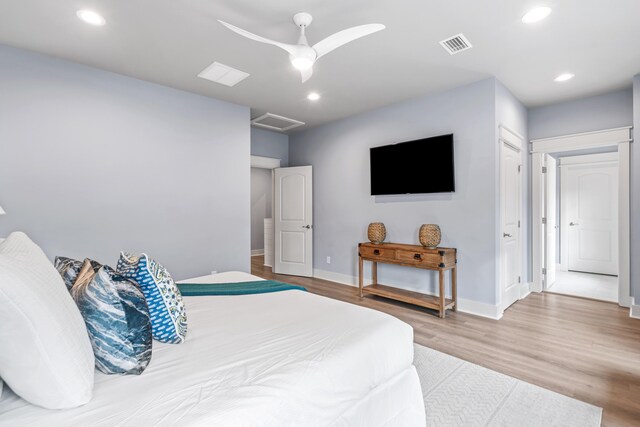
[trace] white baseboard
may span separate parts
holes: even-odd
[[[636,305],[635,302],[635,298],[632,298],[631,304],[630,307],[630,317],[638,319],[640,319],[640,305]]]
[[[497,320],[502,318],[503,313],[499,306],[475,301],[461,298],[458,298],[458,310],[462,312],[492,319]]]
[[[264,255],[264,249],[254,249],[256,250],[251,250],[251,256],[259,256]]]
[[[352,276],[314,268],[313,271],[313,277],[352,286],[358,286],[358,282],[356,277]]]
[[[458,310],[462,312],[492,319],[498,320],[502,317],[502,313],[498,306],[474,301],[462,298],[458,298]],[[316,278],[353,286],[358,286],[358,281],[357,277],[328,271],[319,269],[314,269],[313,272],[314,278]],[[424,293],[432,295],[432,293],[426,292]]]

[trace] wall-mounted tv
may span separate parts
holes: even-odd
[[[444,135],[389,145],[370,148],[371,195],[419,194],[453,192],[455,191],[454,157],[454,141],[453,134]]]

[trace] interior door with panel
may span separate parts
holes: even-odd
[[[563,190],[562,199],[568,224],[562,224],[568,229],[567,238],[568,270],[601,274],[618,275],[618,162],[599,162],[601,163],[572,164],[562,165]]]
[[[521,270],[520,207],[521,202],[520,195],[521,190],[520,169],[520,150],[504,142],[501,145],[501,225],[500,236],[501,242],[500,247],[501,257],[500,264],[501,272],[502,300],[501,305],[503,310],[507,308],[520,298]]]
[[[275,240],[274,273],[311,277],[313,273],[313,255],[312,186],[312,166],[307,166],[298,167],[280,168],[275,169],[274,216]]]
[[[545,163],[546,167],[545,182],[545,254],[544,265],[545,271],[544,284],[545,288],[549,288],[556,280],[556,261],[557,255],[556,251],[557,237],[557,164],[556,159],[545,153]]]

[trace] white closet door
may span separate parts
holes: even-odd
[[[502,304],[502,309],[506,309],[520,298],[521,266],[520,206],[521,202],[520,194],[521,190],[520,169],[520,152],[504,142],[501,147],[501,254],[501,262]]]
[[[568,229],[568,270],[614,275],[618,275],[618,162],[603,162],[603,163],[563,165],[563,204],[566,208],[566,218],[567,224],[562,225]]]

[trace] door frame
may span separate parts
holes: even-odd
[[[564,198],[566,181],[567,166],[576,165],[583,165],[603,163],[615,163],[619,169],[618,152],[603,153],[583,155],[562,158],[558,159],[558,163],[561,173],[561,189],[559,197],[560,201],[560,212],[561,214],[559,219],[562,224],[565,224],[569,221],[566,213],[566,202]],[[569,239],[567,226],[561,228],[559,237],[561,250],[559,266],[562,271],[568,271],[568,261],[567,250],[562,250],[562,248],[568,248]]]
[[[572,151],[595,148],[618,147],[618,206],[618,243],[619,253],[618,266],[619,306],[630,307],[632,300],[630,294],[630,144],[633,140],[630,126],[624,127],[561,136],[549,138],[531,140],[532,167],[531,171],[532,193],[532,251],[531,262],[533,270],[533,281],[531,290],[537,292],[543,292],[543,281],[542,262],[544,254],[544,227],[542,222],[544,205],[543,196],[544,175],[542,167],[544,154]]]
[[[499,309],[502,314],[506,309],[504,299],[504,290],[507,286],[504,282],[503,267],[502,262],[504,245],[502,235],[502,217],[503,207],[502,192],[503,180],[502,176],[503,168],[503,154],[502,156],[503,145],[507,145],[521,155],[521,161],[520,168],[523,168],[522,155],[524,148],[524,138],[514,131],[501,124],[499,130],[498,146],[499,170],[498,188],[499,194],[499,211],[497,227],[498,251],[498,261],[497,265],[498,283],[498,288],[496,293],[499,297]],[[519,299],[525,298],[529,293],[529,285],[523,270],[524,263],[523,260],[524,247],[523,249],[524,236],[522,224],[523,224],[522,218],[524,210],[523,196],[525,185],[523,185],[523,172],[520,175],[519,208],[518,216],[521,226],[519,229],[519,248],[518,255],[519,265],[518,265],[520,281]]]

